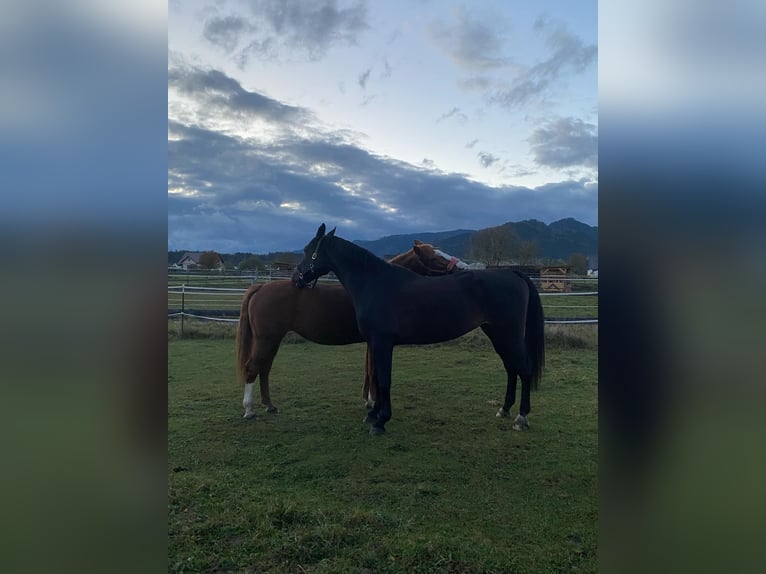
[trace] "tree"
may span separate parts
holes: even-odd
[[[518,257],[520,265],[528,265],[534,263],[537,257],[539,249],[537,242],[533,241],[526,241],[521,243],[519,250]]]
[[[568,265],[572,267],[573,273],[577,275],[584,275],[587,273],[588,263],[588,259],[585,255],[578,253],[574,253],[569,256]]]
[[[263,262],[258,256],[254,255],[250,255],[244,259],[239,263],[239,269],[244,270],[259,270],[265,267]]]
[[[297,264],[299,262],[300,258],[298,254],[290,252],[277,252],[274,256],[273,260],[283,263]]]
[[[213,251],[205,251],[200,255],[199,260],[199,264],[201,268],[208,269],[216,269],[220,267],[221,263],[221,256],[217,252]]]
[[[509,228],[501,226],[497,226],[480,230],[471,237],[471,245],[470,249],[471,257],[479,260],[485,263],[488,267],[497,266],[503,261],[511,258],[514,253],[517,239],[515,235]]]

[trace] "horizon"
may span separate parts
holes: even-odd
[[[214,251],[223,255],[229,255],[237,253],[250,253],[256,255],[266,255],[272,253],[292,253],[301,252],[306,243],[310,240],[310,236],[303,245],[294,249],[285,248],[283,249],[274,249],[267,251],[250,251],[246,250],[226,251],[219,251],[214,249],[200,248],[195,249],[183,248],[172,248],[168,245],[167,252],[199,253],[209,251]],[[375,242],[387,239],[405,236],[423,234],[438,234],[458,232],[465,233],[475,233],[487,228],[475,229],[456,228],[437,231],[415,231],[404,233],[397,233],[386,235],[373,239],[354,239],[344,238],[354,243],[361,242]],[[496,225],[515,224],[537,221],[544,224],[547,227],[552,224],[571,219],[581,224],[586,225],[592,228],[598,229],[598,225],[591,225],[584,222],[580,221],[573,217],[564,217],[548,223],[543,222],[533,218],[515,221],[507,221]],[[311,238],[315,234],[316,228],[311,235]],[[328,230],[334,226],[327,225]],[[340,233],[339,237],[344,237]]]

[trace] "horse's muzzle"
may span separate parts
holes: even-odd
[[[292,276],[292,281],[295,286],[299,288],[312,288],[318,279],[311,270],[308,270],[304,273],[297,269],[297,267]]]

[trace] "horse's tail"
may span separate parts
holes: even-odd
[[[528,285],[529,293],[529,298],[527,310],[525,337],[525,343],[527,354],[527,360],[531,362],[531,389],[537,389],[542,378],[545,360],[544,315],[540,296],[538,291],[534,284],[526,275],[519,273]]]
[[[253,330],[250,324],[248,308],[252,296],[261,288],[263,283],[251,285],[243,295],[236,338],[237,362],[237,379],[240,384],[244,384],[247,376],[247,367],[250,351],[252,347],[253,337]]]

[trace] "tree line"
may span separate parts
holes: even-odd
[[[535,241],[520,241],[514,230],[502,225],[479,230],[472,236],[469,250],[471,259],[484,263],[488,267],[495,267],[508,263],[525,266],[541,263],[548,265],[566,264],[570,266],[574,274],[585,275],[588,268],[588,257],[580,253],[572,253],[567,261],[547,258],[540,261],[538,256],[539,246]],[[274,252],[263,255],[257,255],[250,253],[219,254],[214,251],[206,251],[199,256],[199,266],[204,269],[216,269],[221,256],[225,269],[256,270],[264,270],[267,265],[276,261],[288,263],[297,263],[298,255],[291,252]],[[171,254],[179,253],[172,262],[177,261],[184,252],[169,252],[169,265]]]
[[[472,236],[469,251],[472,258],[483,263],[488,267],[496,267],[507,262],[523,266],[537,264],[539,247],[535,241],[520,241],[517,235],[511,228],[502,225],[479,230]],[[587,273],[588,265],[588,258],[582,253],[572,253],[568,261],[548,259],[542,263],[549,265],[566,264],[571,267],[573,273],[583,275]]]
[[[255,254],[247,252],[239,252],[231,254],[220,254],[213,250],[202,252],[198,259],[200,269],[218,269],[219,261],[222,260],[224,269],[257,270],[265,270],[268,265],[276,261],[291,263],[298,263],[298,255],[290,252],[271,252],[267,254]],[[187,251],[183,250],[168,251],[168,264],[169,266],[179,261],[180,259]]]

